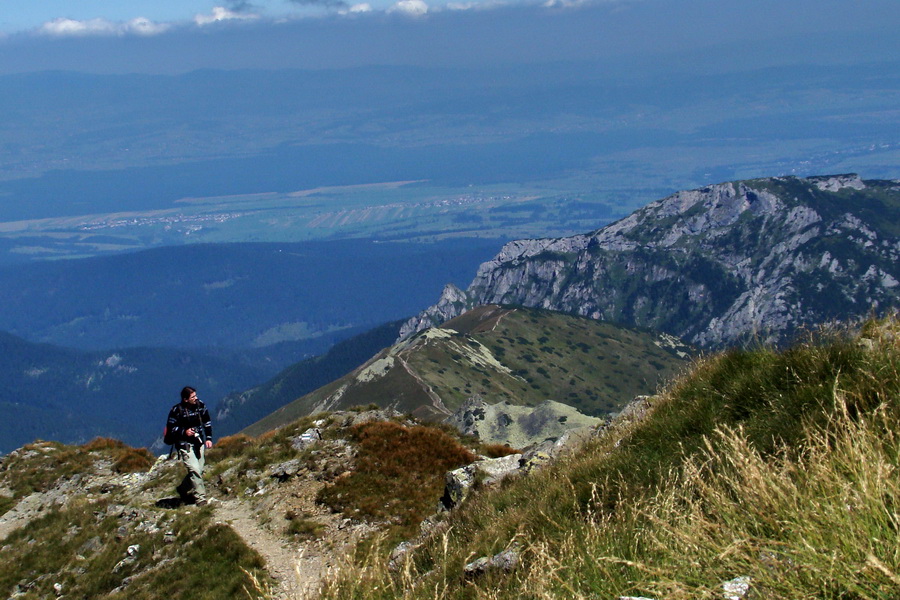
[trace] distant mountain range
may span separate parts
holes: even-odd
[[[786,342],[799,328],[832,320],[854,319],[900,306],[900,180],[866,180],[852,174],[809,178],[777,177],[724,183],[678,193],[650,204],[625,218],[591,233],[559,239],[520,240],[507,244],[494,259],[483,264],[466,291],[447,285],[439,302],[406,323],[402,337],[441,323],[479,305],[496,304],[536,307],[653,329],[670,334],[702,347],[715,348],[756,340],[767,342]]]
[[[97,436],[111,436],[135,445],[149,445],[161,434],[168,409],[178,401],[180,388],[186,385],[195,386],[208,403],[236,389],[243,389],[266,377],[266,370],[234,356],[216,356],[188,350],[136,348],[107,351],[83,351],[32,343],[6,333],[0,333],[0,379],[0,453],[7,452],[36,439],[83,443]]]

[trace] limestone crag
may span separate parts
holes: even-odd
[[[437,303],[419,315],[411,319],[401,327],[399,335],[400,339],[404,339],[416,332],[430,327],[436,323],[442,323],[460,314],[465,311],[468,298],[466,293],[451,283],[445,286]]]
[[[582,414],[575,408],[559,402],[548,400],[535,407],[519,406],[504,402],[491,404],[478,397],[473,397],[463,404],[447,421],[463,433],[477,437],[483,442],[494,444],[505,444],[515,448],[525,448],[549,439],[556,440],[572,429],[596,426],[602,423],[603,419]]]
[[[770,342],[784,342],[798,327],[863,316],[900,305],[900,245],[896,225],[900,217],[900,181],[864,181],[854,174],[809,178],[783,177],[725,183],[674,194],[590,234],[557,239],[520,240],[507,244],[495,258],[483,264],[462,298],[456,291],[406,324],[407,335],[482,304],[512,304],[553,310],[660,330],[702,347],[717,348],[754,338]]]

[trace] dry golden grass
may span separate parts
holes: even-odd
[[[627,595],[670,600],[725,597],[725,582],[746,583],[755,598],[873,600],[900,598],[900,434],[900,329],[895,319],[867,324],[860,339],[838,333],[822,343],[810,342],[781,353],[766,349],[717,355],[698,362],[691,375],[671,386],[654,404],[644,419],[615,426],[601,439],[564,463],[474,499],[449,520],[450,530],[428,542],[397,571],[388,570],[385,555],[391,546],[374,547],[360,563],[348,564],[326,588],[324,599],[604,599]],[[461,567],[475,558],[490,555],[514,543],[522,546],[522,563],[514,573],[493,573],[474,580],[465,578]]]

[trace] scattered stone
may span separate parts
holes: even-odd
[[[642,419],[645,415],[647,411],[653,404],[656,399],[656,396],[649,396],[644,395],[637,396],[622,409],[618,416],[620,420],[624,420],[637,421]]]
[[[483,483],[487,485],[495,484],[504,478],[519,471],[520,465],[520,456],[516,454],[493,459],[484,459],[447,473],[445,479],[445,491],[439,503],[438,511],[449,510],[458,505],[463,501],[477,480],[479,476],[483,476]]]
[[[741,600],[746,597],[750,590],[751,578],[747,576],[741,576],[721,584],[721,587],[724,592],[723,598],[726,600]]]
[[[439,511],[450,510],[461,503],[468,494],[475,481],[475,468],[472,464],[449,472],[445,475],[445,491],[440,500],[438,509]]]
[[[116,564],[113,569],[112,573],[119,573],[123,569],[137,561],[137,555],[131,555],[127,556]]]
[[[486,476],[483,483],[489,485],[496,483],[512,473],[518,472],[520,465],[520,457],[517,453],[499,458],[482,460],[472,464],[476,469]]]
[[[94,536],[85,542],[77,551],[79,555],[93,554],[101,549],[103,545],[100,536]]]
[[[472,562],[465,565],[464,570],[465,576],[470,579],[472,578],[479,577],[486,573],[490,565],[490,558],[486,557],[481,557]]]
[[[316,443],[322,439],[321,432],[317,427],[308,429],[300,435],[291,439],[292,447],[297,450],[302,450]]]
[[[468,564],[464,568],[464,573],[467,578],[471,579],[480,577],[491,571],[497,571],[507,573],[514,571],[518,566],[520,559],[519,551],[516,549],[508,549],[491,557],[482,557]]]
[[[303,466],[299,459],[294,459],[286,462],[275,465],[269,468],[268,472],[269,476],[277,479],[281,482],[283,482],[290,478],[295,476],[299,473]]]
[[[390,555],[388,566],[389,570],[393,572],[396,572],[400,570],[410,552],[414,550],[417,546],[412,541],[404,541],[394,548]]]
[[[515,550],[509,549],[495,555],[491,560],[490,566],[506,572],[511,572],[517,567],[520,559],[519,552]]]
[[[542,444],[527,451],[520,457],[521,467],[525,473],[529,473],[550,463],[553,458],[549,451],[548,446],[552,448],[552,442]]]
[[[154,534],[160,531],[160,527],[155,522],[151,521],[142,521],[135,530],[138,532],[152,534]]]

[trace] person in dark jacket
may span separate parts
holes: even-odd
[[[186,476],[176,489],[184,502],[204,506],[207,502],[205,485],[203,481],[203,472],[205,465],[205,450],[212,448],[212,427],[209,413],[204,403],[199,400],[194,388],[187,386],[181,390],[181,401],[170,409],[167,421],[167,429],[176,441],[174,445],[180,459],[187,469]]]

